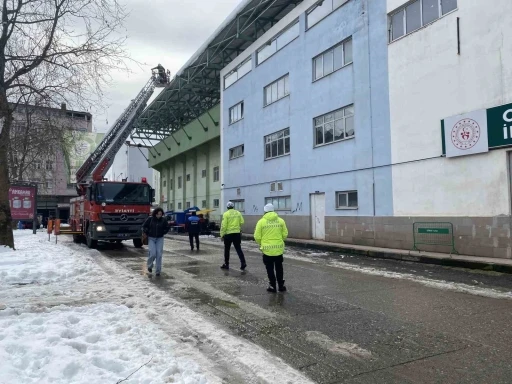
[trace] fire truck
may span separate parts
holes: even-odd
[[[137,96],[116,121],[99,145],[79,169],[76,174],[78,197],[71,199],[70,216],[70,233],[76,243],[85,242],[89,248],[96,248],[99,241],[115,242],[120,243],[125,240],[132,240],[135,247],[139,248],[143,246],[142,237],[142,225],[150,214],[151,206],[154,201],[154,191],[143,177],[140,182],[128,182],[126,178],[122,182],[105,180],[105,176],[112,164],[117,153],[132,132],[134,124],[145,108],[156,87],[165,87],[169,81],[169,73],[159,64],[153,71],[151,78]]]

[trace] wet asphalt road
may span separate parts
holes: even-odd
[[[223,261],[223,250],[218,240],[204,241],[199,252],[190,250],[187,238],[166,239],[163,274],[158,278],[147,274],[145,268],[146,250],[138,250],[127,244],[121,248],[102,244],[99,251],[145,278],[151,279],[156,287],[188,305],[222,327],[263,347],[318,383],[512,383],[512,299],[484,297],[426,285],[414,281],[367,274],[330,265],[334,260],[350,266],[406,274],[419,280],[434,279],[497,292],[512,292],[512,275],[353,256],[346,256],[291,248],[289,253],[315,261],[314,263],[294,258],[285,258],[285,279],[289,291],[283,294],[266,293],[266,273],[259,253],[253,243],[242,243],[249,266],[245,273],[235,269],[224,271],[219,268]],[[231,268],[238,266],[237,254],[232,248]]]

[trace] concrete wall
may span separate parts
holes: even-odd
[[[392,160],[395,164],[392,175],[394,215],[487,217],[497,215],[509,215],[511,211],[506,150],[497,150],[484,154],[442,159],[441,120],[450,116],[512,102],[512,37],[509,18],[502,16],[512,12],[512,3],[508,0],[496,0],[491,3],[478,0],[459,0],[457,10],[423,28],[389,44],[389,66]],[[407,2],[403,0],[388,0],[388,11],[392,11]],[[457,55],[457,18],[460,18],[460,31],[461,54]]]
[[[249,56],[253,56],[253,70],[222,92],[221,143],[223,174],[223,202],[232,199],[244,199],[246,215],[261,215],[266,196],[291,196],[292,206],[291,211],[281,212],[285,216],[294,216],[288,221],[295,227],[290,235],[306,238],[310,236],[310,194],[318,191],[326,193],[326,214],[331,216],[378,215],[391,215],[393,211],[391,191],[391,160],[389,126],[387,68],[387,26],[386,5],[384,1],[351,0],[306,31],[306,11],[315,1],[305,1],[222,71],[221,78]],[[314,148],[313,118],[351,104],[355,107],[355,138]],[[312,58],[350,37],[353,41],[353,63],[317,81],[312,81]],[[300,23],[300,37],[256,67],[255,51],[297,18]],[[264,136],[290,127],[291,145],[290,155],[265,161],[264,150]],[[263,105],[263,88],[289,72],[290,95],[268,106]],[[359,209],[336,210],[335,191],[358,190]],[[229,126],[229,108],[244,100],[244,119]],[[242,144],[246,147],[244,156],[229,161],[229,149]],[[270,182],[283,182],[283,192],[270,192]]]
[[[414,245],[413,238],[413,222],[437,222],[439,218],[427,217],[326,217],[326,240],[332,242],[400,249],[412,250]],[[443,221],[452,222],[455,236],[455,247],[459,254],[489,257],[506,258],[512,258],[512,252],[510,239],[511,217],[505,216],[501,217],[443,217]],[[443,246],[418,245],[419,250],[447,253],[451,251],[451,247]]]

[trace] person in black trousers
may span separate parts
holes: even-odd
[[[230,250],[232,244],[233,244],[240,260],[241,264],[240,270],[244,271],[247,266],[244,254],[241,248],[241,228],[244,223],[243,217],[239,211],[234,208],[234,203],[230,201],[227,204],[227,210],[223,215],[221,224],[220,235],[224,242],[224,257],[225,261],[221,268],[222,269],[229,270]]]
[[[190,211],[191,215],[188,219],[188,230],[190,245],[192,252],[194,249],[194,245],[193,241],[195,237],[195,239],[196,247],[199,252],[200,248],[199,236],[201,229],[200,222],[200,218],[197,216],[196,211]]]

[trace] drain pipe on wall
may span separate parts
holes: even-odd
[[[368,78],[369,90],[370,120],[370,131],[371,153],[372,179],[372,188],[373,210],[373,215],[375,218],[376,212],[376,204],[375,197],[376,199],[375,188],[375,179],[374,156],[373,133],[373,106],[372,99],[371,66],[370,41],[370,21],[369,0],[366,0],[363,4],[364,7],[363,12],[365,15],[367,22],[367,29],[368,43],[367,47],[368,61]]]

